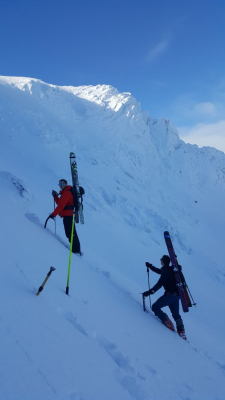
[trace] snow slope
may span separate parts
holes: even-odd
[[[0,333],[1,337],[0,398],[6,400],[59,400],[168,400],[188,400],[206,399],[221,400],[225,399],[224,296],[225,271],[223,250],[225,167],[225,154],[215,149],[189,145],[180,140],[176,129],[169,120],[152,120],[129,93],[120,93],[112,86],[59,87],[29,78],[0,77],[0,150],[1,290]],[[167,330],[152,313],[143,314],[140,293],[148,289],[145,260],[159,266],[159,260],[166,251],[163,235],[164,230],[169,230],[180,262],[197,306],[183,316],[189,343],[184,342],[178,335]],[[80,183],[86,190],[84,205],[85,226],[76,226],[84,254],[81,259],[73,254],[70,283],[70,296],[65,295],[69,253],[60,217],[56,221],[57,236],[54,235],[54,222],[50,219],[47,230],[43,229],[44,222],[54,206],[51,191],[57,188],[58,180],[65,177],[70,183],[69,151],[76,151]],[[56,268],[39,297],[35,296],[51,265]],[[151,272],[150,277],[151,286],[156,283],[158,276]],[[153,302],[163,293],[162,289],[151,298]]]

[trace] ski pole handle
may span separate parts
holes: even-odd
[[[51,219],[55,220],[55,216],[54,218],[52,214],[51,213],[47,219],[46,219],[45,223],[44,228],[46,228],[48,220],[51,218]]]

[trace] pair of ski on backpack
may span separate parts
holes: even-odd
[[[83,188],[84,187],[79,186],[78,174],[77,167],[76,157],[74,153],[70,151],[70,163],[71,169],[72,181],[73,185],[71,191],[73,195],[74,204],[75,212],[75,222],[78,223],[84,224],[83,207],[83,197],[82,197],[85,192]]]
[[[184,312],[188,312],[189,311],[189,307],[192,307],[192,303],[190,299],[189,294],[189,292],[191,297],[192,297],[183,275],[179,269],[179,267],[176,256],[171,239],[170,235],[168,231],[164,231],[164,237],[169,254],[171,261],[174,273],[176,284],[178,289],[178,293],[181,300],[182,307]],[[193,306],[197,304],[193,302]]]

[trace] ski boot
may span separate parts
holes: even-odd
[[[187,339],[186,334],[184,330],[179,330],[181,331],[178,330],[177,332],[181,338],[187,341]]]
[[[172,331],[176,331],[175,330],[174,326],[172,322],[168,317],[167,320],[164,322],[163,320],[162,322],[166,327]]]

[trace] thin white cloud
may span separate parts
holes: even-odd
[[[196,104],[193,110],[194,114],[207,116],[214,117],[218,114],[217,107],[216,105],[211,102],[202,102],[204,103],[200,103]]]
[[[211,102],[213,101],[200,102],[198,103],[190,97],[186,96],[181,96],[173,103],[172,107],[174,115],[173,118],[175,119],[178,117],[180,121],[184,120],[183,124],[190,124],[194,125],[198,123],[215,123],[221,120],[225,119],[225,105],[221,101],[217,101]]]
[[[203,123],[197,124],[191,128],[186,127],[182,127],[178,128],[179,134],[181,139],[188,143],[196,144],[200,147],[207,146],[214,147],[221,151],[225,152],[225,120],[221,120],[215,123],[207,124]]]
[[[168,39],[161,41],[158,43],[156,45],[153,49],[150,50],[147,56],[147,62],[150,63],[156,60],[166,52],[170,44],[170,40]]]

